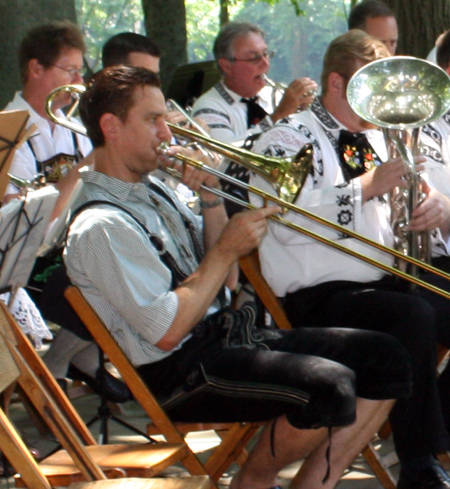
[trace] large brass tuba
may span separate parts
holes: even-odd
[[[424,195],[421,189],[422,180],[416,169],[413,156],[419,154],[418,144],[421,127],[443,115],[450,107],[450,79],[446,72],[434,64],[414,57],[396,56],[375,61],[366,65],[356,72],[350,80],[347,89],[347,98],[351,107],[361,118],[382,128],[390,157],[401,156],[407,168],[407,188],[395,188],[390,195],[391,213],[391,222],[394,235],[394,247],[403,254],[426,262],[430,261],[430,232],[412,232],[407,229],[413,210],[422,202]],[[409,271],[413,274],[417,273],[414,266]]]

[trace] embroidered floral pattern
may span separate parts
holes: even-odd
[[[437,148],[423,143],[423,140],[420,145],[419,150],[420,154],[428,157],[438,163],[444,164],[442,153]],[[442,149],[442,135],[437,131],[436,131],[432,125],[429,124],[422,127],[422,134],[428,137],[437,144],[440,149]]]
[[[338,214],[338,223],[343,226],[348,225],[352,222],[353,218],[353,214],[354,213],[349,210],[341,210]]]
[[[378,158],[376,154],[372,148],[367,148],[363,151],[359,151],[357,147],[353,145],[349,144],[345,144],[343,148],[343,157],[347,165],[351,168],[355,170],[363,168],[367,171],[371,170],[376,164]]]
[[[351,198],[349,195],[338,195],[337,198],[337,204],[339,207],[352,205]]]

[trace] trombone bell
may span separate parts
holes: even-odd
[[[275,189],[280,199],[286,202],[291,203],[295,202],[311,169],[313,161],[313,149],[312,145],[305,145],[296,156],[288,158],[280,158],[263,156],[241,148],[216,140],[170,123],[167,123],[173,134],[188,138],[211,150],[216,152],[258,174],[270,182]]]

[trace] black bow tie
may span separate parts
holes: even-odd
[[[248,108],[247,109],[247,127],[249,128],[257,125],[260,121],[266,117],[267,113],[257,102],[258,97],[256,96],[249,99],[245,98],[241,98],[241,102],[246,103]]]
[[[352,133],[346,130],[341,130],[339,137],[339,155],[342,169],[347,180],[355,178],[370,170],[375,166],[381,165],[381,161],[375,152],[364,133]]]

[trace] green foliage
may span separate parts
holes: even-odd
[[[261,9],[261,5],[256,0],[250,0],[235,19],[251,21],[264,29],[267,35],[266,40],[271,49],[276,50],[276,55],[271,64],[270,76],[277,81],[288,83],[298,77],[307,76],[319,82],[323,55],[330,41],[334,38],[347,30],[344,8],[346,4],[341,0],[305,0],[302,5],[305,14],[301,16],[292,16],[292,3],[288,0],[281,0],[275,5]]]
[[[294,13],[295,11],[296,16],[305,15],[305,11],[300,7],[300,3],[298,2],[303,2],[306,0],[289,0],[290,5],[294,8]],[[283,0],[260,0],[260,1],[273,5],[279,4]]]
[[[353,0],[227,0],[231,20],[247,21],[257,24],[267,33],[267,43],[277,54],[272,63],[270,76],[276,80],[288,83],[293,79],[300,76],[308,76],[318,81],[320,74],[323,54],[328,44],[332,39],[346,30],[346,15]],[[93,72],[101,67],[100,55],[102,46],[109,37],[123,31],[132,31],[145,34],[141,0],[99,0],[95,2],[88,0],[75,0],[78,22],[86,36],[89,62]],[[219,19],[220,5],[219,0],[185,0],[187,21],[189,62],[203,61],[212,58],[212,45],[219,28]]]
[[[271,49],[276,50],[276,56],[272,62],[270,74],[275,80],[287,83],[300,76],[308,76],[319,81],[323,54],[330,41],[338,35],[346,31],[346,13],[349,9],[349,0],[301,0],[302,15],[296,16],[293,11],[293,0],[235,0],[229,6],[231,20],[252,22],[261,27],[267,34],[266,40]],[[219,29],[219,6],[216,0],[205,2],[194,0],[186,0],[189,38],[188,53],[190,62],[212,59],[211,49],[215,37]]]
[[[138,33],[145,34],[142,7],[140,0],[97,0],[95,3],[90,0],[75,0],[75,4],[78,22],[85,36],[87,47],[87,56],[89,65],[93,72],[101,68],[101,49],[106,40],[118,33],[126,31],[133,31]]]

